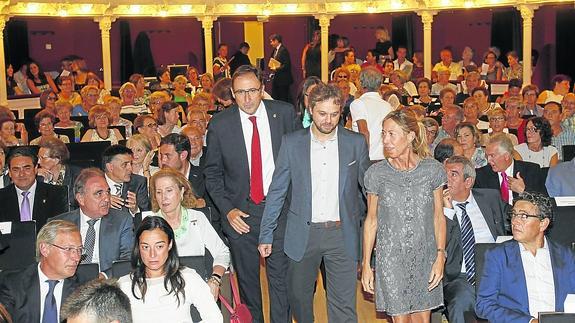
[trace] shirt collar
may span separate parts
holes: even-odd
[[[547,239],[548,238],[544,237],[544,242],[542,247],[537,249],[538,250],[544,250],[547,252],[549,252],[549,248]],[[524,245],[521,242],[517,243],[519,244],[520,252],[530,252],[530,251],[526,249]]]
[[[251,122],[248,117],[255,116],[257,121],[267,119],[267,113],[263,100],[261,100],[257,110],[256,111],[253,115],[250,115],[246,113],[242,110],[238,108],[239,109],[240,117],[242,121]]]
[[[38,263],[38,273],[39,281],[41,284],[46,282],[48,280],[52,280],[46,276],[43,272],[40,265],[42,264],[40,263]],[[64,279],[59,279],[57,280],[61,283],[63,280]]]
[[[105,173],[105,178],[107,182],[109,187],[111,188],[115,188],[115,185],[123,185],[123,183],[118,183],[113,180],[106,174]]]
[[[325,141],[326,142],[332,142],[337,140],[338,138],[338,127],[336,127],[335,132],[330,138]],[[309,127],[311,136],[311,140],[314,142],[320,143],[324,143],[316,138],[312,130],[313,125]]]
[[[37,181],[35,180],[31,187],[25,192],[29,192],[33,194],[35,192],[37,184]],[[18,196],[20,196],[24,191],[19,188],[15,185],[16,191]]]

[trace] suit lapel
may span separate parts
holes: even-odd
[[[249,181],[250,176],[248,160],[247,155],[246,144],[244,138],[242,127],[242,124],[240,116],[239,108],[236,104],[234,107],[230,108],[232,113],[231,118],[231,122],[226,123],[226,127],[228,127],[230,135],[225,138],[232,139],[227,143],[221,143],[225,145],[230,145],[233,149],[237,149],[238,154],[236,157],[239,169],[243,169]]]
[[[20,221],[20,208],[18,200],[17,192],[15,187],[14,184],[10,184],[6,189],[8,190],[6,205],[7,205],[7,215],[12,217],[11,218],[10,220],[16,222]]]
[[[296,148],[299,152],[299,156],[301,161],[301,165],[303,173],[302,179],[304,182],[302,186],[306,191],[304,192],[305,196],[312,196],[311,169],[311,136],[310,131],[306,131],[301,137]],[[308,206],[310,211],[309,213],[311,216],[312,210],[312,203],[311,199],[304,199],[310,202]]]
[[[507,255],[510,268],[509,273],[515,273],[515,281],[510,281],[509,283],[514,286],[518,296],[520,298],[519,303],[523,305],[525,313],[529,313],[529,308],[528,295],[524,270],[522,261],[521,256],[521,251],[519,246],[519,242],[513,240],[513,243],[509,243],[505,245]]]
[[[37,182],[36,190],[34,198],[33,213],[32,218],[37,221],[41,215],[42,217],[46,216],[44,215],[46,210],[45,206],[46,202],[46,197],[47,191],[46,193],[47,188],[39,182]]]
[[[109,246],[110,239],[106,239],[106,232],[113,232],[118,230],[113,227],[113,214],[108,213],[108,214],[101,218],[100,226],[98,234],[99,234],[99,258],[100,264],[104,262],[104,257],[107,251],[113,250],[113,246]]]
[[[31,275],[29,278],[28,285],[25,292],[30,303],[29,307],[30,311],[29,313],[33,322],[39,322],[40,318],[40,307],[41,309],[40,303],[41,299],[40,290],[40,281],[39,283],[37,264],[33,264],[34,268],[31,271]]]
[[[272,144],[272,148],[275,161],[278,155],[283,133],[282,128],[281,121],[272,104],[268,102],[264,101],[264,106],[266,107],[266,111],[268,116],[268,121],[269,125]]]
[[[483,199],[483,196],[480,192],[472,191],[473,196],[476,201],[479,208],[485,220],[494,239],[497,239],[497,230],[494,217],[489,201]]]
[[[338,142],[339,170],[339,197],[340,205],[344,200],[343,193],[345,185],[346,185],[348,169],[348,159],[344,158],[347,156],[352,156],[352,155],[348,148],[348,145],[345,144],[345,134],[342,127],[338,126],[337,134],[338,138],[337,137]],[[356,163],[360,161],[356,161]]]
[[[553,274],[555,291],[555,311],[563,311],[564,305],[562,302],[564,301],[563,297],[567,294],[563,289],[564,283],[570,279],[570,277],[565,277],[564,272],[565,262],[562,258],[554,243],[547,239],[546,242],[547,242],[550,255]]]

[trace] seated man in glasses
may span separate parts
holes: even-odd
[[[511,216],[513,239],[502,244],[486,252],[484,269],[477,294],[476,312],[479,317],[485,318],[492,322],[521,322],[538,323],[538,314],[542,312],[563,312],[566,295],[575,293],[575,257],[569,249],[550,240],[545,235],[553,219],[552,203],[549,198],[539,193],[531,193],[523,192],[515,202]]]
[[[81,283],[74,275],[83,253],[82,241],[79,229],[76,225],[67,221],[55,220],[47,223],[38,233],[36,245],[36,253],[39,263],[33,264],[22,270],[12,271],[5,271],[0,274],[0,302],[11,315],[13,322],[60,322],[59,310],[66,299]]]

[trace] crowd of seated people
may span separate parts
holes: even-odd
[[[259,222],[265,208],[265,196],[276,175],[281,136],[297,129],[317,129],[332,121],[319,124],[318,101],[309,101],[324,84],[315,75],[303,81],[296,109],[288,103],[269,100],[258,72],[241,65],[230,79],[222,69],[228,68],[222,48],[217,83],[210,73],[201,74],[194,66],[172,80],[169,69],[159,69],[157,81],[147,86],[142,75],[134,74],[115,96],[103,88],[103,82],[76,57],[54,80],[35,63],[28,64],[28,90],[40,95],[41,109],[34,118],[37,129],[29,129],[6,108],[0,109],[0,200],[7,203],[0,214],[0,222],[37,221],[40,261],[21,273],[61,283],[39,282],[42,303],[48,297],[58,297],[55,315],[69,293],[61,294],[73,275],[53,275],[47,263],[69,269],[80,264],[96,263],[102,276],[113,276],[113,262],[132,260],[132,274],[121,278],[118,285],[128,295],[135,320],[145,322],[169,312],[175,320],[189,315],[189,306],[194,304],[205,320],[221,321],[221,313],[215,306],[223,274],[232,263],[237,267],[241,295],[257,322],[261,319],[261,290],[254,283],[256,263],[246,263],[259,258],[258,247]],[[488,49],[483,62],[473,63],[471,48],[465,51],[461,62],[454,61],[451,49],[444,48],[430,78],[423,78],[421,56],[414,53],[412,63],[407,58],[407,48],[399,46],[395,52],[382,35],[375,48],[367,53],[366,62],[342,39],[333,52],[331,83],[337,90],[341,113],[337,113],[337,130],[358,132],[365,143],[371,163],[382,162],[391,143],[382,134],[385,117],[394,110],[415,112],[427,155],[439,159],[448,177],[443,200],[447,230],[443,293],[449,322],[462,322],[463,313],[477,309],[478,317],[491,318],[497,310],[487,290],[506,286],[479,286],[480,293],[475,294],[475,279],[480,275],[466,257],[462,239],[464,218],[469,215],[475,235],[474,243],[494,242],[498,236],[513,233],[517,243],[533,245],[519,236],[519,227],[548,221],[540,199],[527,199],[534,207],[515,202],[531,191],[550,196],[575,194],[573,182],[567,174],[575,169],[572,154],[564,155],[564,147],[575,146],[575,98],[568,75],[555,75],[552,89],[540,92],[536,85],[521,86],[522,68],[515,52],[507,53],[508,68],[498,61],[497,51]],[[54,315],[53,308],[26,308],[21,292],[24,276],[0,275],[0,302],[17,321]],[[295,300],[285,294],[287,258],[274,252],[267,259],[271,265],[271,315],[277,319],[286,316],[285,307]],[[91,142],[109,142],[110,146],[100,153],[101,163],[82,168],[76,166],[70,152],[73,146]],[[201,278],[179,265],[177,256],[205,256],[208,252],[213,258],[210,274]],[[252,196],[254,162],[260,162],[263,203]],[[491,81],[508,81],[509,87],[505,93],[491,94]],[[534,255],[553,243],[538,236],[536,251],[522,246]],[[162,294],[174,298],[166,305],[155,301]],[[537,316],[526,304],[521,315]],[[48,239],[41,230],[56,230]],[[279,217],[278,230],[287,230]],[[513,208],[512,222],[505,216]],[[256,145],[262,152],[253,156]],[[558,305],[545,310],[562,310]],[[482,281],[494,279],[483,274]],[[59,131],[73,129],[71,135]],[[287,208],[282,215],[292,217]]]

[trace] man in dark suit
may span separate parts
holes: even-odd
[[[477,175],[474,188],[489,188],[501,191],[501,198],[507,203],[512,204],[513,198],[524,191],[528,191],[539,192],[547,194],[545,186],[545,174],[538,165],[530,162],[526,162],[513,159],[513,144],[507,135],[503,133],[491,137],[485,149],[489,165],[477,169]]]
[[[474,166],[466,157],[454,156],[445,161],[448,188],[444,190],[444,213],[446,217],[447,229],[447,237],[445,273],[443,284],[445,302],[447,307],[447,315],[450,323],[464,323],[464,312],[473,312],[475,304],[475,262],[474,257],[476,243],[494,243],[498,236],[506,235],[506,216],[509,205],[503,202],[497,190],[489,189],[472,189],[476,175]]]
[[[127,209],[116,209],[110,208],[110,189],[103,172],[95,168],[83,169],[77,178],[74,186],[75,196],[80,208],[53,218],[69,221],[75,224],[80,230],[84,247],[86,251],[82,258],[82,263],[99,263],[100,272],[110,275],[113,261],[130,259],[133,243],[133,221]]]
[[[282,136],[294,130],[295,116],[293,106],[279,101],[262,100],[264,89],[260,71],[253,67],[245,65],[238,68],[232,79],[232,88],[237,104],[215,115],[210,122],[208,130],[206,160],[204,171],[207,190],[222,216],[222,224],[224,232],[229,239],[230,249],[237,272],[242,299],[246,302],[254,318],[254,322],[263,322],[259,269],[260,256],[257,249],[258,245],[259,229],[265,203],[265,196],[273,175],[274,163],[279,151]],[[285,216],[281,216],[274,240],[273,253],[266,259],[271,309],[270,314],[272,322],[291,322],[286,287],[287,258],[283,251],[283,234],[285,227]]]
[[[295,319],[299,322],[314,322],[313,307],[314,287],[320,262],[324,262],[327,274],[328,314],[329,322],[357,322],[356,302],[357,264],[360,254],[360,222],[364,209],[362,195],[364,173],[370,164],[366,140],[360,135],[349,131],[338,125],[343,102],[340,90],[335,86],[319,84],[310,92],[309,99],[313,122],[310,129],[303,129],[284,136],[266,203],[260,229],[259,248],[262,258],[271,255],[274,234],[279,234],[279,229],[274,233],[291,185],[291,196],[285,236],[284,250],[289,258],[288,279],[288,292],[290,303]]]
[[[291,70],[291,62],[289,52],[282,42],[282,36],[278,34],[272,34],[270,37],[270,44],[274,49],[271,58],[280,63],[280,65],[276,67],[271,61],[268,65],[272,71],[273,75],[272,90],[271,96],[276,100],[280,100],[286,102],[291,102],[290,90],[290,86],[293,82],[293,78]]]
[[[146,178],[140,175],[132,174],[132,163],[133,157],[131,149],[121,145],[112,145],[104,150],[102,154],[102,168],[105,173],[105,178],[112,194],[110,200],[112,209],[126,209],[133,216],[140,212],[150,210],[150,202]]]
[[[0,213],[0,222],[9,221],[36,221],[36,227],[38,231],[45,224],[47,219],[69,210],[68,201],[68,193],[66,187],[46,184],[36,180],[38,157],[30,147],[16,147],[10,153],[7,159],[7,163],[9,168],[9,174],[13,183],[0,190],[0,200],[2,203],[2,210]]]
[[[484,269],[477,293],[476,312],[478,316],[497,323],[525,322],[538,323],[538,315],[542,312],[563,312],[565,300],[568,294],[575,294],[575,256],[570,249],[551,240],[545,236],[553,217],[553,207],[551,199],[539,193],[530,193],[524,192],[514,204],[511,222],[513,234],[513,239],[486,251]]]
[[[82,254],[82,242],[79,230],[73,223],[58,220],[50,222],[43,227],[38,234],[36,251],[40,264],[33,264],[22,270],[0,273],[0,304],[4,305],[12,317],[13,322],[59,322],[59,310],[62,304],[81,282],[74,275]]]

